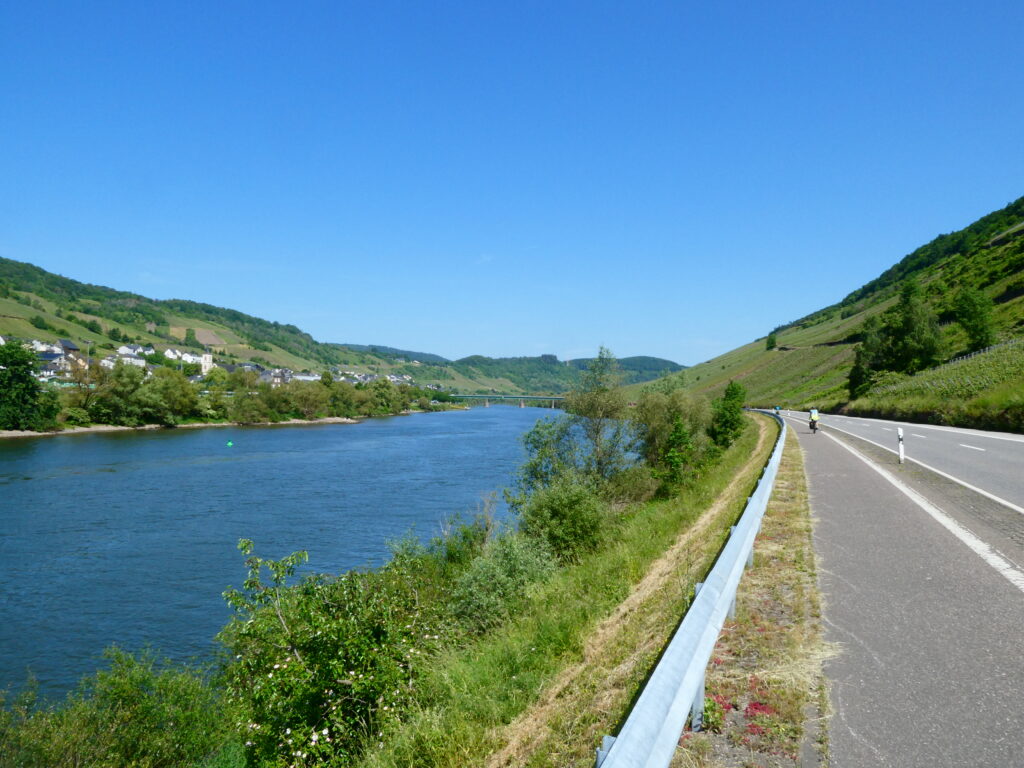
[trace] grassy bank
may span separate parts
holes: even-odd
[[[591,765],[600,734],[612,732],[627,712],[633,696],[688,605],[694,580],[708,568],[752,488],[773,442],[774,427],[759,418],[759,429],[748,429],[707,475],[672,499],[621,508],[612,543],[564,571],[535,591],[515,619],[497,632],[465,648],[440,654],[423,673],[421,706],[380,734],[380,741],[359,764],[368,768],[391,766],[514,765],[544,766]]]

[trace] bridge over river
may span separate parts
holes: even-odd
[[[519,401],[519,407],[525,407],[527,402],[542,401],[546,403],[550,402],[550,408],[555,408],[555,403],[565,400],[564,396],[542,395],[524,395],[492,394],[478,395],[480,394],[466,395],[450,393],[450,397],[454,399],[476,401],[483,401],[486,408],[490,406],[491,401],[503,402],[508,401]]]

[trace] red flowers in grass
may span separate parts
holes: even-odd
[[[719,694],[715,694],[712,698],[716,701],[719,706],[725,711],[730,711],[735,708],[732,702],[727,699],[724,695]]]
[[[775,714],[775,710],[768,705],[758,701],[751,701],[746,707],[744,711],[745,718],[752,720],[759,716],[770,716]]]

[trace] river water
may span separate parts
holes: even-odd
[[[236,543],[243,537],[255,540],[257,554],[275,559],[301,548],[309,551],[308,571],[331,573],[380,564],[388,558],[387,543],[412,531],[422,539],[435,535],[450,514],[476,512],[487,495],[508,485],[524,456],[519,437],[546,413],[533,408],[495,407],[367,420],[358,424],[219,428],[95,434],[0,441],[0,562],[5,583],[0,593],[0,689],[22,688],[30,668],[46,698],[63,696],[81,676],[102,666],[101,652],[112,643],[133,651],[148,646],[175,660],[209,659],[216,648],[213,638],[231,614],[220,593],[230,585],[240,588],[246,572]]]

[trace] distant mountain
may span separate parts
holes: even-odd
[[[0,258],[0,335],[51,340],[64,337],[101,355],[125,342],[150,344],[159,350],[169,347],[194,348],[211,347],[219,362],[253,361],[268,366],[317,371],[333,367],[364,372],[408,374],[420,385],[432,384],[466,393],[502,392],[512,394],[561,394],[573,385],[587,360],[561,362],[554,355],[514,358],[467,357],[454,362],[435,354],[405,350],[382,345],[321,343],[294,325],[270,321],[230,309],[183,299],[159,300],[69,279],[26,263]],[[627,382],[645,381],[682,367],[673,362],[645,356],[620,360]]]
[[[446,358],[435,354],[398,349],[382,345],[366,345],[345,343],[338,346],[353,350],[369,353],[380,357],[405,361],[416,361],[442,364],[451,362]]]

